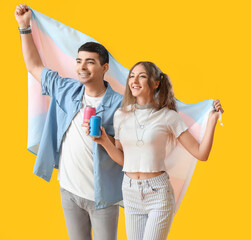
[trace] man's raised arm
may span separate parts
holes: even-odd
[[[44,67],[35,45],[31,34],[30,25],[30,20],[32,15],[32,11],[25,5],[17,5],[15,12],[15,16],[17,21],[19,25],[19,32],[20,30],[22,48],[23,56],[26,66],[27,70],[40,82],[41,72]]]

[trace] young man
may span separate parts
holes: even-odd
[[[59,176],[62,205],[64,212],[68,233],[71,240],[92,240],[91,229],[93,230],[95,240],[116,240],[119,208],[116,203],[122,200],[121,186],[123,174],[119,165],[112,161],[102,146],[94,142],[85,134],[85,130],[81,125],[83,121],[83,112],[86,105],[96,106],[97,113],[102,119],[102,125],[110,136],[114,136],[113,123],[113,116],[115,111],[120,105],[122,96],[112,90],[108,83],[103,80],[104,75],[108,69],[109,56],[107,51],[102,45],[92,42],[86,43],[79,48],[76,63],[76,70],[78,77],[78,81],[73,79],[60,77],[57,72],[48,69],[44,67],[33,41],[29,25],[32,14],[31,10],[25,5],[18,5],[15,12],[15,16],[19,26],[24,60],[28,71],[39,81],[41,81],[42,93],[51,97],[49,110],[34,169],[35,174],[49,181],[54,167],[59,167]]]

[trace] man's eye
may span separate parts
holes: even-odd
[[[142,75],[139,77],[146,78],[148,76]]]
[[[133,78],[135,76],[132,75],[130,76],[129,77],[129,78]]]
[[[80,61],[76,61],[78,64],[82,62]]]
[[[86,62],[89,64],[94,64],[94,62]]]

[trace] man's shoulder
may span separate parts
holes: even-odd
[[[123,97],[124,96],[119,93],[113,90],[114,94],[114,98],[118,99],[118,100],[122,101]]]
[[[123,95],[122,95],[114,90],[113,90],[111,86],[110,85],[107,87],[111,88],[109,89],[111,94],[109,95],[112,97],[112,101],[119,102],[117,101],[121,102],[123,98]]]

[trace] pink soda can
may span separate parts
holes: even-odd
[[[85,120],[90,120],[91,117],[96,115],[96,108],[93,107],[89,105],[86,105],[85,109],[84,110],[84,117],[83,121],[86,122],[88,122]]]

